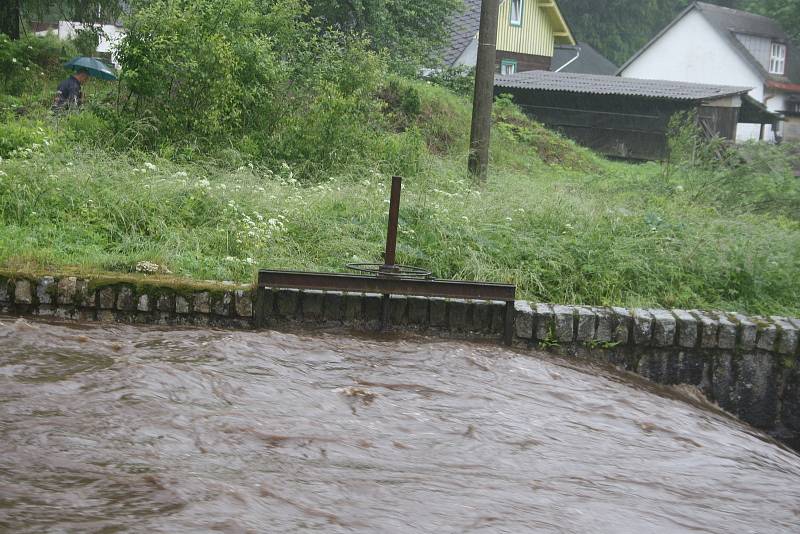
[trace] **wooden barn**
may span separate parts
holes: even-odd
[[[666,156],[668,125],[674,113],[695,110],[706,135],[715,135],[735,141],[738,123],[773,124],[780,118],[747,95],[751,88],[656,80],[647,80],[598,75],[540,71],[532,71],[508,75],[498,75],[495,79],[495,94],[511,94],[518,105],[531,117],[604,155],[635,160],[661,160]]]

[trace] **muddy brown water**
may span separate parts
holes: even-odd
[[[655,387],[606,369],[483,345],[421,339],[373,340],[341,334],[236,333],[216,331],[47,324],[0,317],[0,532],[444,532],[672,533],[677,532],[800,533],[800,457],[741,423],[669,389]]]

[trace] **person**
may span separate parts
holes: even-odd
[[[83,96],[81,86],[85,83],[89,76],[87,70],[79,70],[68,78],[60,83],[57,89],[53,105],[53,110],[56,111],[80,106],[83,100]]]

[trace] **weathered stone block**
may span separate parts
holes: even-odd
[[[629,309],[618,307],[612,307],[614,318],[613,341],[621,345],[628,344],[632,338],[631,332],[633,327],[633,316]]]
[[[613,338],[614,320],[613,313],[610,309],[602,307],[591,307],[592,310],[596,318],[596,328],[594,338],[597,342],[606,343],[611,342]]]
[[[175,310],[177,314],[185,315],[189,313],[190,309],[189,302],[187,298],[181,295],[176,295],[175,300]]]
[[[676,334],[677,345],[684,348],[694,348],[698,342],[698,321],[691,313],[685,310],[672,310],[672,313],[676,319],[676,323],[677,335]]]
[[[637,308],[637,309],[632,310],[633,320],[633,344],[646,346],[651,344],[653,340],[654,323],[654,319],[651,313],[644,309]]]
[[[543,303],[537,303],[535,307],[534,323],[535,327],[535,339],[540,341],[548,339],[555,339],[555,314],[551,305]]]
[[[732,354],[726,352],[715,356],[712,365],[712,396],[714,401],[721,407],[729,412],[734,413],[737,400],[734,391],[735,378],[733,362],[734,358]]]
[[[235,302],[236,314],[240,317],[248,318],[253,317],[253,292],[250,290],[237,290],[235,293]]]
[[[389,319],[391,325],[403,325],[407,324],[407,312],[408,300],[406,296],[400,295],[392,295],[389,299]]]
[[[773,351],[776,346],[778,334],[778,330],[777,326],[764,317],[753,317],[756,321],[758,333],[756,348],[767,351]]]
[[[738,371],[736,376],[735,393],[737,400],[735,413],[745,421],[759,428],[771,428],[776,421],[778,406],[776,360],[772,355],[764,353],[749,353],[741,356],[738,362]]]
[[[408,297],[408,320],[409,324],[419,327],[426,327],[428,324],[429,300],[423,297]]]
[[[370,325],[380,325],[383,321],[384,295],[373,293],[365,293],[363,297],[363,306],[365,322]]]
[[[430,298],[430,326],[438,328],[442,328],[447,326],[447,302],[445,299],[437,298]]]
[[[227,317],[231,315],[231,310],[233,303],[233,294],[230,290],[215,294],[212,298],[212,310],[215,315],[221,317]]]
[[[33,295],[31,282],[24,279],[17,279],[15,283],[14,299],[17,304],[33,304]]]
[[[90,288],[89,280],[83,279],[79,279],[76,283],[76,295],[75,300],[77,305],[87,308],[95,308],[96,304],[96,292]]]
[[[330,322],[339,323],[343,321],[344,317],[344,298],[343,293],[331,291],[324,294],[323,311],[323,315],[326,322]]]
[[[704,378],[705,361],[703,357],[693,353],[680,351],[659,349],[652,349],[645,352],[639,360],[637,367],[637,373],[656,383],[668,385],[681,384],[701,385]]]
[[[57,303],[60,305],[70,305],[75,304],[77,288],[77,277],[66,277],[59,280],[57,287]]]
[[[351,324],[360,321],[362,317],[363,294],[359,293],[346,293],[344,297],[345,304],[344,305],[345,310],[344,312],[345,322]]]
[[[110,310],[114,308],[115,304],[115,290],[112,286],[102,288],[97,291],[97,302],[100,309],[105,310]]]
[[[10,289],[10,285],[8,280],[0,276],[0,305],[7,304],[11,303],[12,297],[12,293]]]
[[[101,308],[97,313],[97,320],[104,323],[111,323],[116,322],[116,316],[115,312],[111,309],[107,309]]]
[[[672,346],[675,342],[677,323],[675,318],[669,311],[660,309],[651,309],[650,312],[654,319],[653,326],[653,334],[652,341],[654,346],[659,347],[663,347]]]
[[[505,301],[492,301],[489,303],[492,315],[490,332],[493,334],[503,334],[505,331],[505,317],[507,306]],[[510,313],[514,313],[512,306]]]
[[[575,319],[575,311],[573,307],[557,305],[553,307],[553,310],[555,318],[555,329],[556,339],[560,342],[570,342],[574,341],[575,335],[574,327]]]
[[[753,350],[756,347],[758,328],[756,324],[747,317],[741,314],[735,313],[731,315],[732,320],[738,325],[738,346],[740,350],[747,351]]]
[[[122,286],[119,290],[117,296],[117,304],[116,308],[119,310],[130,311],[135,309],[133,290],[130,286]]]
[[[712,314],[719,324],[717,345],[719,349],[730,350],[736,348],[737,338],[737,326],[734,322],[730,320],[726,314],[719,312]]]
[[[491,325],[493,310],[490,302],[484,301],[473,301],[470,306],[471,310],[469,321],[468,330],[471,332],[481,334],[491,332]]]
[[[534,333],[534,313],[530,305],[527,301],[515,301],[515,334],[517,338],[528,340],[533,339]]]
[[[148,294],[141,294],[138,298],[136,309],[140,312],[152,312],[152,300]]]
[[[593,311],[588,308],[579,306],[576,307],[577,317],[576,340],[579,342],[586,342],[594,339],[597,319]]]
[[[321,321],[323,317],[323,311],[324,291],[306,290],[301,293],[301,300],[302,316],[304,321]]]
[[[36,288],[36,294],[38,303],[47,305],[55,303],[54,293],[56,288],[55,279],[51,276],[46,276],[39,279]]]
[[[196,313],[209,314],[211,311],[211,302],[210,293],[207,291],[202,291],[200,292],[195,292],[192,299],[193,301],[193,311]]]
[[[795,354],[797,352],[798,344],[798,330],[787,318],[776,316],[772,316],[771,319],[779,329],[778,341],[777,342],[776,349],[780,354],[791,355]]]
[[[786,378],[782,401],[782,407],[781,420],[788,430],[795,433],[800,438],[800,365],[797,365],[787,373]]]
[[[718,321],[709,315],[698,310],[691,310],[691,313],[697,318],[700,329],[700,348],[717,348],[718,344],[718,335],[719,325]]]
[[[174,296],[169,293],[162,293],[158,295],[156,307],[158,311],[168,313],[174,311]]]
[[[462,299],[450,299],[448,302],[448,322],[450,330],[462,332],[467,330],[469,323],[469,312],[470,302]]]

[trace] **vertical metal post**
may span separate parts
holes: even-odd
[[[402,178],[395,175],[392,180],[389,216],[384,259],[384,265],[380,268],[380,272],[387,273],[392,273],[397,271],[396,262],[396,246],[398,227],[400,199],[402,187]]]

